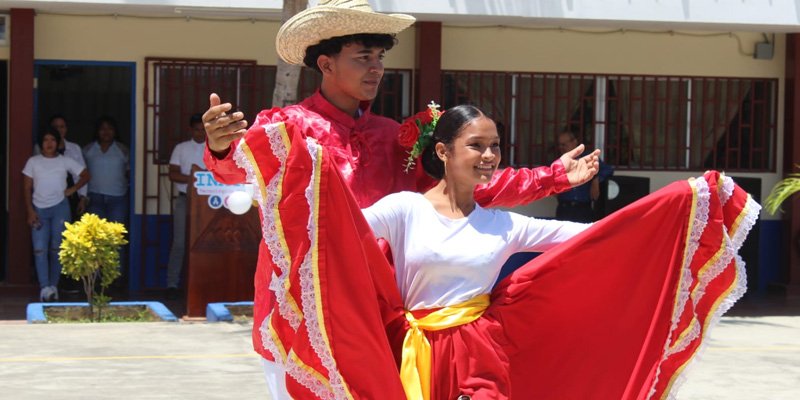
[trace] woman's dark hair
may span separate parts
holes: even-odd
[[[102,125],[106,124],[110,126],[114,132],[114,140],[118,140],[118,133],[117,124],[114,118],[109,116],[102,116],[96,120],[95,125],[95,141],[99,140],[99,132]]]
[[[472,105],[459,105],[445,111],[440,118],[433,133],[433,139],[429,145],[425,148],[420,158],[424,171],[433,178],[439,180],[443,179],[445,171],[444,163],[436,154],[435,147],[437,143],[442,143],[449,147],[459,135],[463,127],[472,121],[485,115],[481,110]]]
[[[54,128],[47,126],[40,134],[37,139],[37,143],[41,152],[45,149],[43,148],[43,144],[45,137],[49,135],[54,137],[56,140],[57,146],[60,146],[62,139],[60,133]]]
[[[382,48],[387,51],[391,50],[397,43],[396,35],[388,34],[374,34],[364,33],[335,37],[323,40],[319,43],[308,47],[303,61],[306,66],[320,72],[317,61],[320,55],[333,56],[340,53],[343,46],[355,43],[360,44],[368,48]]]

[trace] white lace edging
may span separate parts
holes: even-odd
[[[287,320],[295,332],[300,324],[301,318],[288,303],[288,294],[286,290],[286,282],[289,277],[289,255],[283,251],[273,213],[280,199],[275,195],[278,191],[285,169],[285,162],[288,156],[288,150],[284,144],[280,129],[278,124],[270,123],[263,126],[273,154],[279,161],[278,171],[270,180],[265,189],[267,195],[265,199],[260,190],[254,190],[254,198],[258,203],[261,210],[262,221],[262,237],[269,250],[273,262],[279,269],[282,275],[276,280],[272,280],[269,289],[274,291],[281,316]],[[246,179],[248,183],[259,183],[255,172],[256,168],[250,161],[240,145],[235,151],[233,156],[236,164],[246,172]]]
[[[720,197],[721,203],[723,207],[732,196],[734,191],[735,185],[733,179],[723,174],[722,177],[723,180],[721,190]]]
[[[761,209],[761,205],[757,203],[748,193],[745,208],[746,210],[739,227],[733,234],[731,240],[734,251],[738,252],[755,224],[760,214]]]
[[[332,355],[320,326],[321,322],[318,318],[317,299],[313,266],[314,261],[312,252],[318,245],[318,231],[316,221],[313,217],[317,214],[316,188],[317,160],[321,157],[319,144],[312,139],[307,139],[307,148],[312,160],[311,180],[305,192],[306,198],[310,208],[310,217],[308,223],[308,227],[311,243],[309,250],[299,268],[299,272],[301,291],[301,301],[304,317],[304,321],[312,347],[324,366],[328,371],[330,384],[336,399],[348,399],[347,388]]]
[[[736,280],[735,285],[727,296],[723,298],[706,323],[706,330],[698,325],[700,332],[691,334],[694,338],[701,337],[701,341],[697,349],[687,362],[685,366],[675,378],[664,398],[671,400],[676,399],[677,392],[686,380],[687,374],[693,367],[698,359],[702,358],[708,343],[706,339],[714,327],[718,325],[723,315],[745,294],[747,287],[747,279],[745,263],[741,257],[737,254],[747,236],[756,222],[762,207],[748,194],[746,204],[743,210],[745,214],[742,218],[739,228],[734,232],[732,239],[723,228],[723,237],[725,241],[725,255],[719,258],[726,258],[727,262],[707,281],[706,285],[724,269],[732,261],[736,270]],[[732,196],[734,185],[732,178],[725,177],[723,184],[723,193],[728,193],[725,202]],[[658,380],[660,366],[648,397],[649,399],[655,392],[655,387]],[[705,295],[703,287],[696,298],[695,304]],[[686,348],[691,341],[687,340],[681,350],[675,349],[674,354]],[[716,269],[717,265],[722,263],[720,259],[712,268]]]
[[[708,221],[710,201],[710,193],[707,181],[703,177],[690,180],[693,194],[697,198],[694,215],[690,216],[691,228],[687,242],[685,254],[681,267],[678,298],[672,314],[670,328],[664,346],[664,355],[659,363],[654,380],[647,398],[651,398],[655,392],[661,370],[661,364],[670,356],[670,350],[673,346],[672,337],[682,314],[690,297],[690,290],[693,280],[690,267],[696,252],[699,247],[699,243]]]

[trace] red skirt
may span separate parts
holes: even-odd
[[[665,398],[674,391],[685,368],[701,348],[711,326],[745,291],[744,265],[737,253],[761,208],[729,178],[712,171],[703,177],[674,183],[605,218],[571,240],[539,256],[501,281],[491,294],[491,304],[482,317],[472,323],[426,334],[432,346],[432,399],[450,400],[466,394],[474,399],[632,399]],[[401,343],[408,326],[392,269],[337,170],[319,145],[280,126],[265,130],[263,141],[240,146],[238,159],[253,181],[259,181],[259,163],[280,163],[279,173],[261,185],[264,190],[257,196],[276,277],[271,285],[277,304],[260,329],[265,346],[287,369],[287,388],[295,399],[327,398],[405,399],[398,375]],[[261,156],[249,151],[248,146],[269,146],[274,154]]]

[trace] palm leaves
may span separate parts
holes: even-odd
[[[788,174],[788,177],[778,182],[774,187],[765,201],[765,210],[772,214],[776,213],[784,201],[800,190],[800,173],[795,173],[791,174]]]

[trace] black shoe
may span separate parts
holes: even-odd
[[[177,300],[179,297],[179,289],[175,287],[168,287],[167,289],[166,296],[167,300]]]

